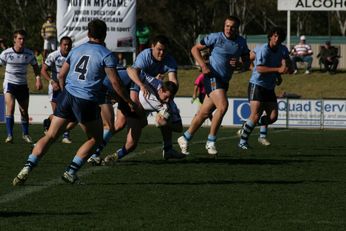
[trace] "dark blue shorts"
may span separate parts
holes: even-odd
[[[5,92],[7,93],[11,93],[15,98],[19,102],[21,102],[29,99],[29,89],[27,84],[22,85],[18,85],[11,83],[7,83],[5,87]]]
[[[206,93],[209,97],[209,94],[213,91],[217,89],[222,89],[226,91],[224,92],[227,92],[230,84],[222,82],[219,78],[217,78],[207,75],[205,75],[204,80],[204,85],[206,92]]]
[[[277,102],[277,98],[274,89],[267,89],[261,86],[251,83],[249,83],[248,88],[248,97],[249,101],[271,102]]]
[[[56,109],[54,113],[55,116],[66,119],[70,121],[82,123],[93,121],[100,119],[100,108],[97,102],[90,101],[73,96],[68,91],[64,90],[59,96],[57,100],[59,102]]]
[[[133,112],[129,106],[125,101],[120,98],[119,99],[118,104],[118,108],[126,117],[139,118],[140,118],[137,113]]]

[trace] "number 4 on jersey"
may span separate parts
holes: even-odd
[[[77,72],[81,74],[78,77],[78,79],[83,80],[85,80],[85,77],[88,70],[87,66],[89,61],[89,56],[82,56],[75,67],[75,72]]]

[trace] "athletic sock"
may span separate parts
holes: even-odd
[[[259,126],[266,125],[268,125],[270,121],[269,122],[269,117],[266,115],[262,115],[259,120],[258,123]]]
[[[240,144],[244,144],[247,143],[249,137],[251,133],[255,126],[255,125],[252,121],[248,119],[244,126],[243,125],[243,130],[240,141]]]
[[[68,173],[72,175],[75,175],[77,171],[81,168],[85,161],[83,161],[85,160],[79,157],[80,156],[75,156],[74,158],[67,169]]]
[[[13,132],[14,120],[14,116],[6,116],[6,123],[7,135],[9,136],[13,136]]]
[[[63,134],[63,138],[69,138],[70,136],[70,135],[69,131],[65,131]]]
[[[212,135],[209,134],[208,137],[208,142],[214,142],[215,144],[216,140],[216,136]]]
[[[267,126],[262,125],[260,128],[260,138],[266,138],[267,134]]]
[[[117,150],[117,155],[119,160],[120,159],[127,155],[128,153],[128,152],[125,147],[120,148],[122,149]]]
[[[186,140],[186,141],[190,141],[192,139],[192,135],[187,131],[185,131],[183,135]]]
[[[92,154],[91,157],[95,158],[100,156],[102,151],[109,141],[113,135],[109,130],[105,129],[103,133],[103,139],[102,144],[97,147],[95,153]]]
[[[29,125],[28,121],[24,120],[21,121],[23,135],[28,135],[29,133]]]
[[[28,157],[27,161],[25,165],[25,167],[29,167],[30,169],[30,170],[35,167],[38,163],[39,162],[39,158],[36,155],[30,154]]]
[[[109,131],[111,130],[105,129],[103,133],[103,142],[104,146],[107,144],[113,135],[112,132]]]

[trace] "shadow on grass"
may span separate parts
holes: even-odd
[[[221,158],[216,159],[212,158],[199,158],[195,159],[191,159],[171,160],[167,161],[161,160],[128,160],[120,161],[113,166],[122,165],[141,165],[145,164],[152,165],[164,165],[177,164],[181,165],[188,164],[216,164],[239,165],[286,165],[300,163],[308,163],[313,161],[311,160],[300,160],[284,159],[280,160],[270,159],[228,159]]]
[[[189,181],[183,182],[166,182],[168,181],[162,182],[124,182],[104,183],[100,182],[96,183],[87,183],[87,185],[102,185],[106,186],[107,185],[111,186],[122,185],[191,185],[189,186],[198,185],[252,185],[287,185],[310,184],[316,184],[333,183],[336,181],[326,181],[312,180],[314,181],[308,180],[247,180],[249,181],[243,180],[209,180],[208,181],[204,181],[190,182]]]
[[[87,212],[46,212],[48,211],[40,212],[22,211],[0,211],[0,217],[6,217],[4,218],[13,217],[20,217],[39,216],[72,216],[70,215],[76,216],[74,215],[81,216],[90,215],[93,213]]]

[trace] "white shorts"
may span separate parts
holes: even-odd
[[[61,90],[55,91],[53,91],[53,89],[52,84],[49,84],[48,87],[48,94],[49,100],[50,102],[54,102],[57,103],[57,100],[56,100],[61,93]]]
[[[49,39],[44,39],[44,50],[48,50],[52,51],[56,50],[56,38],[51,38]]]

